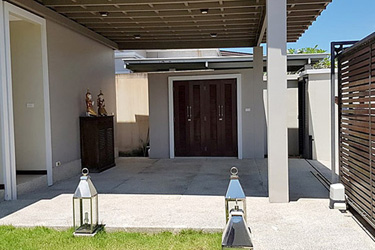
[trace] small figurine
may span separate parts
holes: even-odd
[[[90,89],[87,89],[86,98],[86,112],[87,116],[97,116],[97,113],[95,112],[93,107],[94,103],[92,100],[92,96],[89,90]]]
[[[105,104],[104,95],[102,92],[102,90],[100,90],[100,94],[98,96],[97,102],[98,108],[98,112],[99,116],[107,116],[107,112],[105,108]]]

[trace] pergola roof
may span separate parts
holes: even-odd
[[[266,0],[179,0],[175,1],[169,0],[34,0],[40,3],[118,44],[119,49],[208,48],[241,47],[250,47],[266,41],[265,32],[266,24],[265,20],[266,10]],[[287,42],[296,42],[332,0],[288,0],[287,12]]]

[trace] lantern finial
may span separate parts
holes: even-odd
[[[231,176],[231,180],[232,179],[238,178],[238,172],[239,172],[237,168],[234,166],[230,169]]]
[[[89,174],[89,170],[87,168],[83,168],[82,170],[82,174],[83,176],[87,176]]]

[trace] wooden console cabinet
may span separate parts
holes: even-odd
[[[80,117],[80,133],[81,155],[82,168],[88,168],[91,173],[100,172],[109,168],[115,166],[114,147],[114,141],[113,116],[107,116],[105,117]]]

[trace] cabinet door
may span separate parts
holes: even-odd
[[[98,135],[99,161],[99,168],[103,168],[114,164],[114,148],[113,127],[113,117],[104,117],[99,119],[98,124]]]
[[[80,117],[80,131],[81,151],[81,155],[82,167],[89,168],[90,171],[98,166],[100,159],[99,152],[98,148],[99,138],[95,136],[97,133],[97,120],[94,118]]]
[[[106,166],[113,164],[114,164],[114,138],[113,123],[110,128],[109,126],[106,130]]]
[[[98,131],[98,146],[99,156],[99,160],[97,168],[99,168],[99,169],[105,166],[106,164],[106,160],[107,156],[106,151],[107,144],[106,139],[106,128],[99,128]]]

